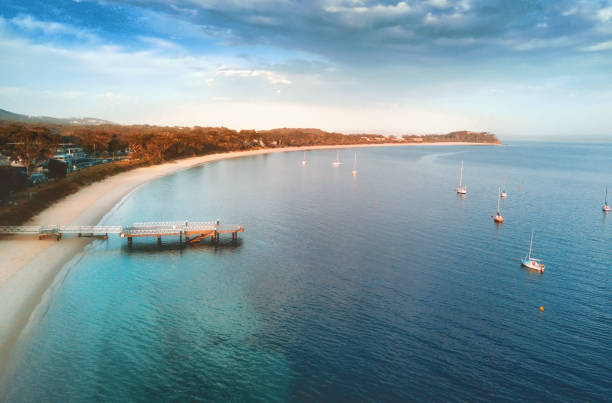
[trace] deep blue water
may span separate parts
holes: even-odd
[[[215,400],[219,401],[364,400],[612,400],[612,217],[601,212],[605,184],[612,186],[612,144],[522,143],[498,147],[401,147],[358,150],[358,177],[351,177],[353,150],[341,150],[342,167],[333,168],[334,150],[307,152],[308,165],[301,166],[302,152],[273,154],[217,162],[151,182],[138,189],[104,221],[110,224],[127,224],[138,221],[217,219],[246,226],[239,242],[183,247],[168,238],[161,247],[154,240],[136,239],[131,249],[119,237],[94,242],[69,270],[15,349],[1,386],[0,401],[93,401]],[[548,267],[542,275],[522,269],[516,260],[527,252],[531,228],[536,229],[534,248]],[[489,216],[496,210],[496,192],[506,177],[508,196],[501,209],[506,221],[498,227]],[[465,161],[466,199],[454,193],[461,159]]]

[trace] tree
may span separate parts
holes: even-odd
[[[26,175],[29,177],[33,168],[40,164],[53,155],[58,139],[53,136],[48,128],[40,126],[22,125],[15,125],[11,128],[10,137],[10,141],[8,144],[9,157],[16,162],[22,162],[26,170]]]
[[[27,179],[25,175],[22,173],[22,169],[17,167],[4,166],[0,166],[0,200],[4,201],[8,200],[11,191],[17,191],[21,190],[25,188]]]
[[[159,163],[164,161],[165,152],[173,146],[176,141],[176,137],[167,131],[163,131],[157,135],[152,138],[146,145],[146,152],[148,160],[154,163]]]
[[[114,158],[115,152],[119,151],[119,150],[127,148],[128,144],[124,141],[122,141],[115,135],[113,135],[111,139],[108,143],[107,148],[108,152],[113,155],[113,159]]]
[[[68,167],[66,163],[55,159],[50,159],[47,166],[48,172],[49,177],[54,179],[65,178],[67,174],[67,167]]]

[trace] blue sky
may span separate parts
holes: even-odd
[[[612,135],[612,1],[554,0],[404,0],[163,0],[155,1],[129,0],[3,0],[0,6],[0,108],[33,115],[72,116],[94,116],[122,123],[225,126],[233,128],[315,127],[346,132],[421,133],[444,132],[456,129],[487,130],[506,136]]]

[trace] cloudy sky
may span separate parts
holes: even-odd
[[[612,1],[560,0],[245,0],[2,0],[0,7],[0,108],[33,115],[70,116],[93,116],[121,123],[228,126],[232,128],[315,127],[346,132],[427,133],[463,129],[492,131],[503,136],[612,135]]]

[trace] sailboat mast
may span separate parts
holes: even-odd
[[[607,200],[608,188],[606,185],[605,198],[605,203],[607,206]]]
[[[463,168],[463,161],[462,159],[461,164],[460,175],[459,188],[463,187],[462,186],[462,182]]]
[[[356,153],[355,151],[354,158],[354,164],[353,169],[356,170]]]
[[[534,231],[532,228],[532,230],[530,244],[529,252],[528,257],[528,259],[531,259],[532,246]]]

